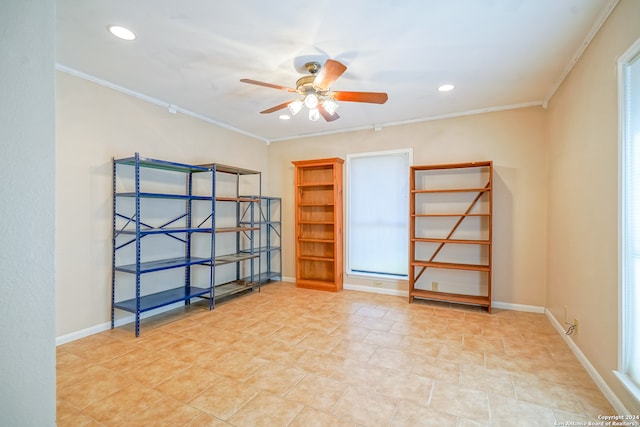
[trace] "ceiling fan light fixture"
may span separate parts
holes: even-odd
[[[287,114],[281,114],[280,116],[279,114],[279,119],[282,120],[289,120],[291,117]]]
[[[310,108],[309,111],[309,120],[312,121],[318,121],[320,117],[320,114],[318,108]]]
[[[294,116],[300,112],[303,106],[303,102],[300,100],[295,100],[288,105],[288,108],[292,114]]]
[[[116,37],[120,38],[120,39],[129,41],[133,40],[137,37],[136,36],[132,31],[127,28],[121,26],[115,25],[111,25],[107,27],[107,28],[110,33]]]
[[[334,101],[330,99],[325,99],[322,103],[322,104],[324,108],[330,115],[334,115],[338,107],[338,104]]]
[[[316,94],[312,93],[305,96],[304,100],[304,104],[307,108],[311,109],[315,109],[317,107],[318,103],[318,98]]]

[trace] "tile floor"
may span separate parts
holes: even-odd
[[[474,308],[424,302],[409,304],[405,298],[350,291],[330,293],[295,288],[293,284],[280,282],[262,286],[262,290],[219,304],[213,312],[200,303],[143,321],[140,338],[135,338],[131,324],[57,347],[57,426],[288,426],[292,427],[335,426],[554,426],[566,421],[597,420],[597,415],[615,413],[545,315],[495,309],[491,315]]]

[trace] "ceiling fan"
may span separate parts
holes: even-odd
[[[267,83],[250,79],[241,79],[242,82],[277,89],[300,94],[301,98],[290,100],[260,112],[262,114],[266,114],[281,110],[288,107],[292,114],[296,115],[305,105],[309,110],[309,119],[316,122],[321,115],[326,121],[330,122],[340,118],[336,111],[338,106],[337,101],[383,104],[388,100],[388,94],[380,92],[361,92],[331,91],[330,86],[346,71],[347,67],[336,60],[328,59],[323,66],[316,62],[306,62],[305,67],[310,74],[304,76],[297,80],[295,89],[279,85]]]

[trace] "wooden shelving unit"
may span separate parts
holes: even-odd
[[[342,167],[344,162],[340,157],[315,160],[295,161],[295,213],[296,263],[296,283],[298,287],[332,291],[340,291],[343,285],[343,229],[342,184]]]
[[[493,201],[492,192],[493,166],[491,161],[421,166],[412,166],[410,173],[410,228],[409,303],[415,298],[420,298],[457,303],[479,305],[491,312],[492,263],[492,227]]]

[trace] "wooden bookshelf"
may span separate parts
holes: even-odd
[[[439,165],[412,166],[410,174],[410,225],[409,302],[417,298],[483,306],[491,313],[492,259],[492,190],[493,168],[491,161]],[[451,272],[445,274],[435,273],[443,270]],[[475,292],[463,290],[473,288]],[[447,288],[458,289],[453,291]]]
[[[326,158],[328,159],[294,161],[295,171],[295,235],[296,283],[299,287],[330,291],[340,291],[343,286],[343,240],[342,169],[344,161],[339,158]]]

